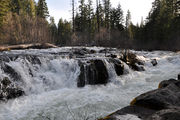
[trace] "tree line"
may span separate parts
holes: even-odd
[[[55,38],[54,34],[51,29],[53,29],[52,27],[56,24],[54,23],[48,23],[47,19],[49,15],[47,4],[45,0],[39,0],[37,4],[34,0],[0,0],[0,44],[6,45],[13,44],[35,43],[40,42],[38,43],[50,42],[54,42]]]
[[[131,14],[129,10],[124,14],[120,4],[117,5],[117,7],[112,7],[110,0],[96,0],[96,7],[93,6],[93,0],[78,0],[78,6],[75,6],[75,0],[72,0],[72,20],[68,21],[61,18],[56,26],[53,16],[48,23],[49,14],[47,4],[45,0],[39,0],[37,3],[33,0],[0,0],[0,44],[14,44],[44,42],[48,42],[56,44],[62,46],[78,45],[85,46],[83,45],[90,46],[96,45],[97,46],[117,47],[121,48],[142,49],[152,50],[155,49],[167,49],[174,50],[179,49],[180,41],[180,0],[155,0],[152,5],[152,8],[148,16],[144,21],[143,18],[140,24],[134,25],[131,21]]]

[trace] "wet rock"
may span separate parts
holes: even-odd
[[[81,72],[79,76],[78,83],[78,87],[83,87],[86,85],[84,84],[95,85],[100,84],[104,84],[108,83],[108,77],[109,79],[108,72],[106,66],[106,64],[102,61],[104,60],[89,60],[91,61],[87,61],[87,63],[81,63],[80,68]]]
[[[165,80],[159,83],[158,89],[159,88],[164,88],[171,84],[176,84],[177,83],[178,84],[180,82],[174,79],[168,79],[170,80]]]
[[[94,50],[90,50],[91,55],[92,54],[95,54],[97,52]]]
[[[144,120],[179,120],[180,118],[180,108],[174,108],[172,109],[167,109],[159,111],[155,113],[151,116]]]
[[[106,57],[117,58],[117,55],[113,54],[111,54]]]
[[[151,62],[152,65],[155,66],[158,64],[156,59],[153,59]]]
[[[122,62],[118,59],[110,59],[110,63],[111,61],[114,65],[115,70],[117,75],[119,76],[124,74],[124,66]]]
[[[91,60],[91,63],[89,67],[88,68],[88,76],[89,78],[88,83],[91,85],[101,84],[105,84],[108,83],[108,78],[109,78],[107,69],[105,63],[101,60]]]
[[[19,97],[23,95],[24,95],[24,91],[23,91],[19,88],[7,88],[6,92],[7,94],[6,99],[11,99]]]
[[[122,109],[115,112],[104,118],[98,120],[120,120],[116,117],[119,116],[129,114],[135,115],[136,116],[142,119],[148,118],[146,117],[149,116],[156,112],[157,111],[153,110],[137,106],[128,106],[124,108],[122,108]]]
[[[159,89],[158,89],[142,94],[134,99],[130,104],[132,105],[121,109],[122,110],[117,111],[102,119],[99,120],[120,120],[116,118],[118,117],[117,116],[129,114],[135,115],[144,120],[179,120],[180,116],[180,82],[179,80],[171,79],[170,80],[166,80],[161,82],[159,85]]]
[[[167,87],[151,91],[143,94],[135,98],[131,103],[131,105],[134,105],[144,107],[150,109],[156,110],[160,110],[169,108],[173,106],[180,106],[180,90],[179,86],[175,85],[177,84],[172,83],[167,86]]]
[[[2,67],[3,71],[8,74],[9,74],[10,77],[16,81],[21,80],[21,76],[9,65],[5,63],[2,65]]]
[[[178,74],[178,80],[180,80],[180,74]]]
[[[122,60],[124,62],[134,70],[137,71],[145,71],[144,67],[142,66],[144,65],[143,61],[139,60],[136,55],[136,54],[133,53],[127,50],[123,52],[122,53],[122,57],[119,59]]]
[[[2,80],[0,80],[0,101],[7,101],[7,100],[16,98],[21,96],[24,95],[24,91],[20,88],[14,85],[9,79],[9,78],[6,77]]]
[[[41,61],[39,60],[38,56],[31,55],[27,55],[26,54],[25,59],[27,59],[30,63],[35,64],[41,65]]]
[[[4,87],[5,85],[5,87],[11,84],[11,80],[10,82],[9,78],[5,77],[1,82]]]
[[[82,49],[75,49],[73,53],[73,54],[81,56],[83,56],[87,54],[93,54],[97,52],[95,50],[91,50],[84,48],[80,48]]]
[[[86,78],[85,74],[86,70],[85,72],[85,66],[81,63],[79,63],[80,67],[80,72],[81,70],[78,81],[77,82],[77,86],[80,87],[84,87],[86,83],[85,82]]]

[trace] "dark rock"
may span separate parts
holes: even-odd
[[[92,54],[95,54],[97,52],[94,50],[90,50],[91,55]]]
[[[81,48],[83,49],[75,49],[73,53],[73,54],[83,56],[87,54],[93,54],[97,52],[94,50],[89,50],[85,48]]]
[[[136,55],[136,54],[133,53],[128,51],[124,51],[122,54],[122,57],[119,59],[121,60],[131,67],[133,70],[138,71],[145,71],[144,67],[141,65],[144,65],[143,61],[139,60]]]
[[[147,120],[180,120],[180,108],[175,108],[171,109],[167,109],[159,111],[155,113],[146,119]]]
[[[88,83],[91,85],[101,84],[105,84],[108,83],[108,78],[109,78],[107,69],[105,63],[101,60],[91,60],[91,63],[88,69],[88,75],[89,79]]]
[[[138,71],[145,71],[145,68],[142,66],[140,66],[136,64],[129,64],[129,65],[133,70]]]
[[[9,78],[5,77],[1,82],[4,87],[5,85],[5,87],[11,84],[11,80],[10,82]]]
[[[100,53],[107,53],[108,50],[107,49],[103,49],[98,52]]]
[[[16,98],[21,96],[25,94],[23,90],[20,88],[14,85],[9,79],[10,78],[5,77],[4,79],[0,81],[0,101],[6,101],[7,100]]]
[[[173,106],[180,106],[180,90],[179,83],[173,84],[175,83],[172,83],[167,86],[163,88],[154,90],[143,94],[135,98],[131,103],[131,105],[134,105],[144,107],[150,109],[156,110],[160,110],[169,108]]]
[[[151,62],[153,66],[156,66],[158,64],[156,59],[153,59]]]
[[[158,89],[159,88],[164,88],[171,84],[175,84],[179,82],[180,81],[178,81],[174,79],[169,79],[171,80],[165,80],[159,83]]]
[[[26,58],[24,59],[27,59],[30,63],[35,64],[41,65],[41,61],[39,60],[38,56],[28,55],[24,57]]]
[[[80,87],[84,87],[86,83],[85,82],[86,78],[85,74],[86,70],[85,72],[85,67],[81,62],[80,65],[80,72],[81,70],[78,81],[77,82],[77,86]]]
[[[6,92],[7,94],[7,99],[11,99],[19,97],[23,95],[24,95],[24,91],[23,91],[19,88],[7,88]]]
[[[148,118],[146,117],[149,116],[156,112],[157,111],[153,110],[137,106],[128,106],[124,108],[122,108],[122,109],[117,111],[102,119],[99,120],[120,120],[115,116],[130,114],[134,115],[142,119]]]
[[[106,57],[117,58],[117,55],[113,54],[111,54]]]
[[[140,119],[145,120],[180,120],[180,82],[179,80],[171,79],[170,80],[166,80],[161,82],[159,85],[159,89],[154,90],[143,94],[137,97],[130,103],[132,105],[121,109],[122,110],[117,111],[102,119],[99,120],[119,120],[118,117],[118,116],[123,115],[130,114],[138,116]]]
[[[110,59],[110,63],[111,61],[114,65],[115,70],[117,75],[119,76],[124,74],[124,66],[122,62],[118,59]]]
[[[178,80],[180,80],[180,74],[178,74]]]
[[[12,79],[16,81],[21,80],[21,76],[10,66],[8,64],[4,63],[2,66],[3,71],[8,74],[9,74],[9,75]]]
[[[101,60],[89,60],[91,61],[87,61],[87,63],[80,63],[80,68],[81,72],[79,76],[79,78],[77,84],[78,87],[83,87],[86,85],[84,84],[95,85],[100,84],[104,84],[108,83],[108,77],[109,79],[108,72],[106,66],[106,64]]]

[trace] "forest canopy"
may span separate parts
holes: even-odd
[[[104,46],[111,47],[126,48],[144,50],[152,50],[156,49],[169,50],[179,50],[180,42],[180,0],[155,0],[152,4],[152,8],[148,16],[144,21],[143,18],[140,24],[134,25],[131,21],[131,12],[124,13],[119,3],[116,7],[112,7],[110,0],[96,0],[96,7],[93,7],[93,3],[92,0],[78,0],[79,4],[78,6],[75,6],[74,2],[76,1],[72,0],[72,20],[68,21],[61,18],[56,26],[53,16],[52,18],[49,14],[48,8],[46,0],[39,0],[37,3],[33,0],[0,0],[0,44],[3,45],[17,44],[32,43],[42,43],[47,42],[56,44],[60,46],[73,46],[78,45],[85,46]]]

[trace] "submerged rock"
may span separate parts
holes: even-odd
[[[153,59],[151,62],[152,65],[155,66],[158,64],[156,59]]]

